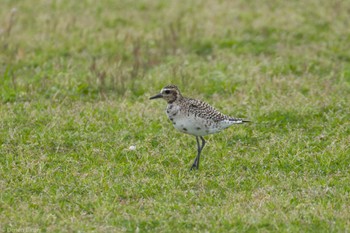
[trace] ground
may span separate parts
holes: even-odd
[[[279,232],[346,232],[350,230],[350,165],[350,110],[349,106],[350,92],[350,2],[321,0],[289,1],[268,0],[256,1],[215,1],[205,0],[185,1],[137,0],[127,1],[66,1],[2,0],[0,12],[0,232]],[[169,84],[177,84],[185,96],[204,100],[229,116],[249,118],[253,123],[234,126],[218,134],[207,136],[199,171],[189,171],[196,154],[195,137],[177,132],[165,116],[165,101],[149,101],[149,97],[158,93],[162,87]]]

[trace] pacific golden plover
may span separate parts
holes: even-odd
[[[187,98],[182,96],[177,86],[173,85],[168,85],[162,89],[160,93],[150,98],[151,99],[163,98],[168,104],[166,109],[166,113],[168,117],[172,122],[175,128],[181,132],[196,136],[197,146],[197,150],[198,152],[191,169],[198,169],[201,152],[205,145],[205,141],[203,137],[209,134],[217,133],[226,128],[234,124],[241,124],[250,121],[239,118],[235,118],[224,115],[208,104],[199,100]],[[202,144],[198,141],[200,137]]]

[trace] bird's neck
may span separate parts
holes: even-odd
[[[176,98],[173,99],[168,101],[168,104],[181,103],[179,102],[183,101],[184,97],[180,94],[181,95],[177,95]]]

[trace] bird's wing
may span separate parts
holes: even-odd
[[[195,115],[196,116],[201,118],[213,120],[213,121],[218,122],[229,118],[208,104],[202,101],[197,100],[193,99],[189,99],[188,101],[189,107],[189,112]]]

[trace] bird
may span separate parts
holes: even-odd
[[[164,87],[160,92],[160,93],[150,97],[150,100],[163,98],[167,103],[166,112],[167,116],[177,130],[183,133],[196,136],[197,146],[197,155],[192,165],[190,170],[194,169],[198,170],[201,153],[206,143],[205,139],[203,137],[207,135],[217,133],[225,129],[234,124],[240,124],[249,122],[251,121],[241,118],[236,118],[225,115],[214,108],[207,103],[200,100],[184,97],[176,85],[171,84]]]

